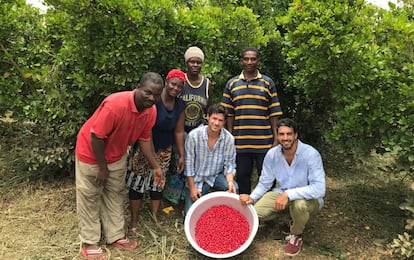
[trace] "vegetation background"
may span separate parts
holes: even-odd
[[[380,9],[361,0],[344,1],[278,0],[161,0],[157,1],[145,0],[45,0],[50,7],[45,14],[21,0],[2,0],[0,8],[0,107],[2,140],[1,145],[1,186],[5,194],[3,208],[7,208],[9,195],[24,183],[30,194],[36,194],[34,183],[43,182],[52,189],[56,178],[73,179],[73,154],[77,131],[102,100],[110,93],[135,88],[141,74],[153,70],[164,76],[172,68],[184,68],[183,53],[189,46],[196,45],[202,48],[206,55],[203,71],[213,82],[214,90],[213,100],[218,103],[226,81],[233,75],[240,73],[239,54],[246,45],[259,47],[262,56],[261,71],[275,80],[286,117],[291,117],[300,123],[301,139],[317,147],[323,154],[325,161],[336,160],[331,175],[342,175],[348,181],[360,182],[347,166],[358,167],[380,156],[375,172],[388,180],[379,185],[387,186],[389,181],[398,178],[403,186],[396,186],[399,201],[391,201],[394,206],[407,200],[401,207],[407,218],[406,225],[390,232],[387,253],[407,258],[413,256],[413,238],[414,214],[412,190],[414,151],[414,23],[414,1],[404,0],[402,7],[391,4],[389,10]],[[362,196],[350,202],[355,207],[361,206],[370,207],[361,203]],[[351,168],[360,171],[362,181],[373,172],[364,175],[362,168]],[[369,181],[360,185],[368,190]]]

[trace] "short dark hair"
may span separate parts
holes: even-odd
[[[288,127],[293,129],[294,133],[297,133],[297,125],[295,121],[289,118],[285,118],[278,120],[278,122],[276,124],[276,129],[278,132],[279,127],[284,126]]]
[[[260,58],[259,50],[257,48],[253,47],[248,47],[244,49],[243,50],[241,53],[240,57],[241,59],[243,58],[245,53],[251,51],[256,53],[256,55],[257,59],[261,59]]]
[[[146,72],[142,77],[140,81],[140,86],[143,87],[147,81],[150,81],[155,84],[159,85],[163,87],[164,85],[164,81],[160,74],[153,72]]]
[[[209,107],[207,111],[207,115],[209,116],[216,113],[223,114],[225,118],[226,119],[228,115],[227,109],[223,106],[219,104],[214,104],[210,106]]]

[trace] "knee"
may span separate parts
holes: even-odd
[[[292,211],[295,212],[303,212],[301,213],[309,212],[309,208],[308,207],[307,201],[303,199],[299,199],[301,200],[296,200],[291,202],[291,206],[290,206]]]
[[[268,221],[273,220],[276,216],[273,211],[268,209],[258,208],[255,207],[258,218],[260,223],[264,223]]]
[[[258,217],[260,221],[265,217],[265,214],[263,213],[263,209],[259,207],[256,206],[258,205],[254,205],[255,210]]]

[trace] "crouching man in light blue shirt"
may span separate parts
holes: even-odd
[[[262,172],[258,184],[250,195],[246,194],[240,194],[240,200],[243,205],[253,204],[261,221],[265,221],[275,217],[279,213],[288,209],[292,220],[289,240],[284,249],[285,255],[294,256],[299,254],[303,243],[302,236],[305,227],[311,216],[318,212],[323,205],[323,198],[325,194],[325,173],[321,156],[315,148],[298,140],[297,125],[293,120],[286,118],[278,121],[276,125],[277,133],[277,137],[279,144],[275,147],[269,150],[264,159]],[[276,186],[270,191],[274,182],[276,182]]]

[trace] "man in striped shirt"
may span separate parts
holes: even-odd
[[[241,57],[241,62],[243,69],[240,75],[235,76],[227,82],[223,94],[221,104],[227,109],[229,113],[227,121],[227,130],[232,133],[235,138],[236,149],[237,153],[236,159],[236,163],[238,171],[237,176],[237,180],[241,193],[249,194],[251,191],[251,178],[254,162],[258,173],[260,175],[264,158],[268,150],[277,144],[275,126],[282,113],[275,85],[271,78],[259,72],[257,68],[260,63],[259,51],[255,48],[250,47],[243,50]]]
[[[223,106],[215,104],[208,108],[207,115],[208,125],[203,125],[191,131],[188,136],[185,143],[185,169],[184,173],[187,177],[185,203],[184,210],[186,215],[193,202],[213,189],[217,191],[228,191],[236,194],[238,187],[234,181],[234,176],[236,172],[236,151],[234,143],[234,137],[224,128],[227,112]]]

